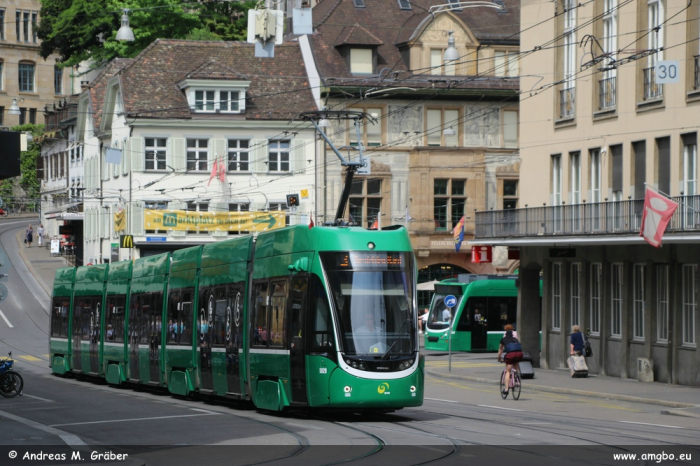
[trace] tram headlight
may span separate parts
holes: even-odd
[[[359,363],[358,369],[359,368],[361,370],[367,370],[367,368],[364,363]]]
[[[358,363],[356,361],[352,361],[351,364],[352,367],[357,369],[358,367]]]
[[[345,386],[344,388],[344,392],[347,393],[353,392],[352,391],[352,387],[348,386]]]
[[[368,249],[372,250],[375,249],[375,243],[371,242],[370,241],[367,245]]]
[[[410,392],[413,393],[417,392],[416,391],[416,387],[415,386],[411,386],[410,388]]]

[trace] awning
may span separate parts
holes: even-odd
[[[84,213],[82,212],[63,212],[56,217],[57,220],[72,221],[83,221],[84,219]]]

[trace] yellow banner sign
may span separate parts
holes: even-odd
[[[238,231],[242,232],[265,231],[285,227],[285,213],[281,211],[259,212],[202,212],[171,210],[157,210],[145,209],[145,230],[168,230],[209,232],[218,231]]]
[[[122,210],[117,212],[114,215],[114,230],[115,232],[124,231],[126,230],[125,211]]]

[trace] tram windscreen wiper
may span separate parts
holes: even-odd
[[[409,317],[405,322],[401,329],[395,338],[394,341],[387,350],[381,357],[380,360],[385,359],[392,351],[397,342],[405,336],[406,336],[411,326],[411,320]]]

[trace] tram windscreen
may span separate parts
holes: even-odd
[[[457,304],[450,309],[445,305],[444,300],[448,293],[442,293],[436,289],[436,293],[433,298],[433,304],[427,319],[427,328],[434,330],[442,330],[447,328],[454,319],[455,314],[460,307],[464,296],[460,295],[454,295],[457,299]]]
[[[337,311],[343,350],[348,355],[392,356],[413,354],[415,341],[415,311],[413,305],[414,285],[415,279],[412,253],[402,252],[327,252],[320,255],[328,278],[330,291]]]

